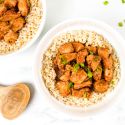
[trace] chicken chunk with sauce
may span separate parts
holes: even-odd
[[[103,59],[104,59],[108,58],[110,53],[109,54],[109,49],[107,48],[99,47],[98,50],[98,55]]]
[[[11,26],[7,23],[9,22],[0,22],[0,30],[3,34],[3,35],[7,33],[9,31],[10,27]]]
[[[11,27],[14,32],[16,32],[23,28],[23,27],[25,23],[25,19],[21,17],[20,17],[16,19],[11,22],[11,26],[13,27]]]
[[[66,43],[62,45],[61,45],[59,49],[59,52],[62,54],[69,53],[73,53],[74,51],[73,45],[70,43]]]
[[[100,64],[95,71],[93,73],[93,79],[96,81],[100,80],[102,76],[102,66]]]
[[[5,12],[3,16],[0,17],[0,21],[11,21],[21,16],[21,14],[16,12],[17,11],[11,10],[9,10]]]
[[[15,42],[18,38],[18,33],[16,33],[11,30],[4,36],[4,40],[8,43],[12,44],[15,43]]]
[[[79,52],[78,51],[77,57],[76,61],[77,59],[77,63],[84,63],[85,62],[85,58],[88,54],[88,53],[87,49],[85,49],[83,50]]]
[[[100,56],[90,55],[86,57],[88,58],[86,59],[89,66],[89,68],[91,68],[94,72],[96,70],[99,65],[101,60]]]
[[[11,8],[15,7],[17,3],[17,0],[5,0],[4,3],[5,6]]]
[[[71,74],[70,81],[72,81],[74,83],[78,83],[79,84],[83,82],[87,77],[87,73],[83,70],[85,69],[80,69],[76,72],[77,71],[73,71]]]
[[[93,52],[95,54],[97,51],[97,47],[93,46],[87,46],[87,48],[91,55]]]
[[[104,77],[106,81],[111,81],[113,77],[113,69],[111,68],[112,69],[105,68],[104,73]]]
[[[94,90],[99,93],[103,93],[107,91],[109,86],[109,83],[103,79],[100,80],[95,82],[94,85]]]
[[[59,91],[60,94],[64,97],[65,97],[69,95],[71,91],[70,92],[69,82],[66,82],[60,81],[56,83],[56,86]]]
[[[5,6],[3,2],[1,5],[0,3],[0,16],[2,16],[7,10],[6,6]]]
[[[28,2],[30,1],[26,0],[18,0],[18,8],[22,16],[27,16],[29,12],[29,3]]]
[[[79,90],[72,89],[72,96],[80,98],[82,97],[85,98],[90,98],[91,94],[91,90],[88,88],[84,88]]]
[[[82,43],[76,42],[72,42],[72,44],[75,50],[75,52],[78,52],[84,49],[84,45]]]
[[[86,87],[91,87],[92,83],[92,82],[93,81],[89,80],[84,82],[77,84],[79,83],[74,84],[74,89],[80,89]]]

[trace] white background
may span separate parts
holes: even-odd
[[[29,49],[26,51],[15,56],[11,56],[7,58],[0,58],[0,84],[3,85],[11,85],[17,82],[21,82],[22,81],[30,84],[32,92],[32,95],[31,100],[26,110],[16,119],[11,121],[4,119],[0,114],[0,125],[50,125],[48,124],[55,125],[84,125],[109,125],[107,124],[114,125],[125,125],[125,99],[122,100],[117,106],[113,107],[107,111],[100,113],[102,114],[97,114],[96,116],[86,117],[82,119],[84,120],[77,120],[70,118],[69,118],[57,111],[56,111],[49,106],[52,104],[48,104],[45,99],[44,100],[38,91],[37,92],[36,86],[33,81],[32,68],[32,64],[34,60],[34,56],[33,56],[36,48],[39,42],[39,40],[37,40],[35,44]],[[58,23],[59,23],[64,20],[74,18],[84,18],[84,17],[97,19],[105,22],[112,26],[115,29],[125,38],[125,26],[123,27],[118,27],[118,23],[119,21],[123,21],[125,18],[125,4],[121,4],[121,0],[109,0],[109,5],[104,7],[103,0],[47,0],[47,19],[45,27],[43,32],[40,37],[40,38],[51,28]]]

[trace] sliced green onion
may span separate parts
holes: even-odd
[[[83,68],[85,67],[85,64],[83,63],[78,64]]]
[[[73,82],[69,82],[69,88],[73,88],[74,84]]]
[[[110,3],[108,1],[104,1],[103,3],[104,5],[108,5]]]
[[[86,67],[88,66],[84,66],[84,70],[87,72],[89,68]]]
[[[118,25],[119,27],[123,27],[123,23],[121,22],[119,22]]]
[[[80,67],[79,64],[75,64],[73,68],[76,73]]]
[[[60,55],[61,61],[62,64],[65,65],[68,63],[67,60],[62,56],[64,55]]]
[[[94,60],[95,62],[98,61],[99,57],[97,56],[95,56]]]
[[[87,74],[89,78],[92,78],[93,75],[91,71],[89,69]]]
[[[124,2],[125,4],[125,0],[121,0],[123,4]]]
[[[90,55],[91,55],[95,54],[91,51],[89,51]]]

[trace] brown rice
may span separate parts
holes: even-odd
[[[74,30],[69,32],[63,33],[57,36],[52,40],[52,44],[51,45],[44,54],[43,56],[43,60],[40,62],[42,63],[41,76],[44,80],[45,85],[49,91],[51,95],[55,97],[58,100],[62,102],[67,105],[78,106],[78,107],[89,106],[97,103],[101,101],[109,92],[113,91],[114,87],[117,85],[120,75],[120,63],[115,51],[111,44],[101,35],[95,32],[91,31],[78,30]],[[113,52],[114,66],[113,80],[112,80],[109,88],[107,92],[100,94],[93,92],[92,97],[88,100],[83,98],[79,98],[71,96],[65,97],[65,98],[60,95],[58,90],[55,87],[55,80],[56,74],[53,68],[52,59],[54,57],[55,57],[58,51],[59,46],[67,42],[71,42],[75,41],[78,41],[87,45],[91,45],[103,47],[107,47]]]

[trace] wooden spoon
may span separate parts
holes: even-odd
[[[29,86],[24,85],[26,84],[21,83],[11,86],[6,87],[0,86],[0,109],[3,116],[8,119],[13,119],[20,115],[23,112],[27,105],[29,101],[30,97],[30,91],[28,87]]]

